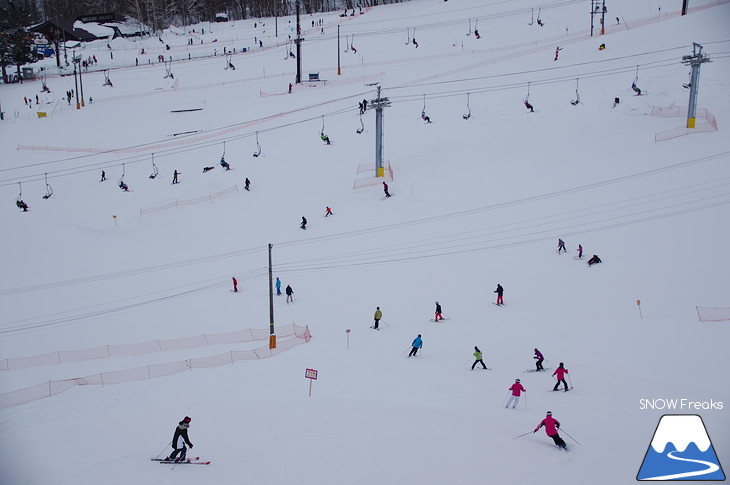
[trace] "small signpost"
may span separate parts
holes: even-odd
[[[309,397],[311,397],[312,383],[313,380],[317,380],[317,377],[318,371],[314,369],[309,369],[308,367],[305,372],[305,377],[309,379],[310,379],[309,384]]]
[[[347,343],[347,349],[349,349],[349,335],[351,331],[351,329],[346,329]]]
[[[641,319],[643,319],[643,316],[641,310],[640,304],[641,304],[640,300],[637,299],[636,302],[637,305],[639,310]]]

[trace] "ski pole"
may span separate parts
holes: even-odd
[[[517,436],[514,438],[517,438],[528,435],[529,434],[533,434],[534,432],[534,431],[532,432],[528,432]]]
[[[524,404],[525,404],[524,408],[527,409],[526,398],[526,393],[525,391],[524,398]]]
[[[583,445],[576,440],[562,428],[559,428],[562,433],[563,431],[563,433],[574,441],[581,446]]]
[[[380,323],[382,323],[386,325],[388,325],[386,326],[393,328],[386,322],[381,320]]]
[[[568,381],[570,385],[570,389],[571,388],[573,387],[572,382],[570,375],[569,373],[568,376]]]
[[[509,396],[510,390],[508,389],[506,394],[505,397],[504,399],[503,397],[503,402],[505,402],[506,403]],[[506,405],[505,407],[507,407]]]
[[[157,460],[159,457],[172,442],[169,442],[169,443],[165,445],[165,446],[156,457]]]

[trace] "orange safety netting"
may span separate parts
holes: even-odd
[[[278,336],[291,337],[283,340],[277,339],[276,349],[270,349],[268,345],[255,349],[240,351],[231,351],[208,357],[192,358],[174,362],[144,366],[136,368],[95,374],[83,377],[52,381],[23,389],[0,394],[0,408],[11,407],[58,394],[78,385],[109,385],[144,380],[171,375],[195,368],[204,368],[230,364],[243,360],[256,360],[268,358],[307,342],[312,338],[307,325],[303,327],[292,324],[281,327]],[[250,329],[226,334],[213,334],[173,340],[160,340],[122,346],[107,346],[63,353],[74,361],[122,355],[129,355],[175,349],[191,348],[222,343],[234,343],[258,340],[269,340],[269,329]],[[24,359],[39,359],[37,366],[46,363],[58,363],[49,358],[53,353]],[[58,351],[54,354],[60,359],[62,354]],[[101,349],[106,349],[107,355],[103,355]]]

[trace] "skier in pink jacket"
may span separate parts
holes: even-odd
[[[568,370],[564,367],[564,363],[560,362],[559,366],[552,375],[557,377],[557,381],[552,391],[557,391],[559,387],[561,382],[564,384],[564,392],[567,392],[569,390],[567,382],[565,380],[565,375],[568,374]]]
[[[557,420],[552,417],[551,411],[547,411],[546,416],[533,431],[533,434],[537,432],[540,428],[544,426],[546,430],[546,434],[553,439],[556,445],[564,449],[567,449],[566,444],[563,439],[559,436],[558,431],[560,424]]]
[[[512,408],[516,408],[520,398],[521,392],[526,392],[526,390],[521,384],[519,379],[515,379],[515,383],[508,389],[512,392],[507,401],[505,408],[508,408],[512,403]]]

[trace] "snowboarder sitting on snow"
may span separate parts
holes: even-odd
[[[230,166],[225,160],[223,156],[220,161],[220,165],[228,171],[229,170],[231,170]]]
[[[123,191],[127,191],[129,190],[129,186],[123,181],[120,181],[119,184],[120,189],[125,190]]]
[[[185,460],[187,448],[185,447],[186,443],[192,450],[193,446],[188,437],[188,429],[190,425],[191,417],[186,416],[178,425],[175,430],[172,442],[172,447],[174,450],[170,456],[166,458],[166,460],[178,462]],[[178,458],[177,456],[179,452],[180,456]],[[180,442],[181,437],[183,441]]]
[[[541,427],[545,426],[546,434],[553,439],[556,445],[566,450],[566,444],[559,435],[558,430],[561,424],[556,419],[552,418],[552,414],[551,411],[547,411],[546,418],[541,421],[538,426],[534,429],[533,434],[537,432]]]
[[[19,199],[16,202],[17,207],[23,210],[23,212],[27,212],[28,210],[28,206],[24,201]]]
[[[418,335],[414,340],[412,343],[412,349],[407,357],[416,356],[418,349],[422,348],[422,343],[423,345],[422,339],[420,334],[418,334]]]
[[[328,136],[322,132],[321,133],[320,138],[328,145],[332,144],[331,143],[330,140]]]
[[[597,264],[602,262],[600,258],[598,256],[594,254],[588,261],[589,266],[592,266],[593,264]]]
[[[210,166],[208,167],[204,167],[203,169],[203,173],[205,173],[214,169],[216,167]]]

